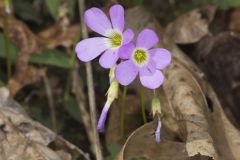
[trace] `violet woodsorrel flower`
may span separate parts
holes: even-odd
[[[139,73],[140,77],[140,81],[142,85],[150,89],[155,89],[159,87],[163,83],[164,77],[160,70],[165,68],[170,63],[171,59],[171,53],[167,50],[162,48],[158,48],[152,49],[159,41],[157,34],[152,30],[148,29],[144,29],[139,35],[136,42],[136,48],[132,42],[124,46],[119,49],[119,55],[121,59],[126,60],[117,65],[115,71],[115,75],[120,84],[127,85],[131,83],[136,77]]]
[[[80,41],[77,45],[75,49],[78,57],[81,61],[87,62],[92,60],[98,56],[103,53],[99,60],[100,64],[103,68],[112,68],[119,58],[118,54],[118,50],[124,45],[128,43],[133,39],[134,35],[133,31],[130,29],[124,30],[124,8],[120,5],[115,5],[110,8],[109,12],[111,21],[110,23],[109,18],[104,14],[104,12],[99,9],[94,7],[86,11],[84,17],[86,24],[90,28],[104,37],[98,37],[90,38]]]

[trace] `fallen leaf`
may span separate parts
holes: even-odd
[[[206,75],[209,81],[212,85],[216,92],[219,97],[219,99],[225,110],[228,116],[236,126],[240,127],[239,123],[240,121],[240,110],[238,106],[240,105],[239,94],[240,96],[240,74],[239,70],[240,66],[240,48],[239,44],[240,42],[240,38],[229,32],[224,32],[212,37],[206,38],[201,40],[198,44],[195,54],[197,62],[202,69]],[[203,50],[203,46],[205,49]]]
[[[211,6],[203,8],[199,9],[196,9],[190,12],[178,17],[173,23],[171,23],[167,26],[166,33],[170,39],[171,38],[175,43],[179,44],[183,44],[194,43],[198,41],[205,36],[209,34],[209,30],[208,29],[209,25],[213,19],[216,11],[216,7],[214,6]]]
[[[8,87],[12,96],[14,96],[20,89],[26,85],[28,85],[38,81],[42,79],[42,77],[45,73],[46,72],[46,68],[37,68],[32,66],[28,66],[26,70],[23,71],[21,75],[16,75],[8,81]]]
[[[47,160],[67,160],[66,157],[70,160],[75,160],[79,159],[88,160],[88,156],[81,150],[72,144],[68,142],[61,137],[56,135],[54,132],[35,121],[34,121],[27,116],[21,106],[16,102],[9,96],[9,91],[5,88],[0,88],[0,125],[2,126],[0,130],[0,139],[1,143],[0,150],[0,159],[27,160],[25,159],[38,160],[42,159]]]
[[[185,144],[181,142],[176,142],[162,139],[160,143],[155,142],[154,133],[156,126],[157,123],[151,122],[144,125],[137,129],[130,135],[122,148],[122,150],[119,155],[117,159],[120,160],[130,159],[136,157],[143,157],[148,160],[182,160],[186,159],[188,156],[186,150]]]
[[[8,37],[11,42],[13,42],[16,47],[17,54],[16,55],[16,59],[14,75],[8,83],[8,85],[10,88],[11,95],[14,95],[25,85],[33,83],[39,80],[39,78],[35,77],[33,72],[35,67],[30,67],[29,63],[31,59],[31,53],[42,53],[42,50],[48,48],[53,48],[61,44],[63,44],[69,47],[71,46],[74,40],[73,40],[76,34],[77,27],[69,27],[69,33],[73,34],[67,34],[67,32],[61,32],[60,37],[50,39],[50,41],[34,34],[24,23],[17,19],[13,15],[9,15],[8,18],[9,28],[9,32]],[[67,57],[60,56],[56,59],[59,60],[59,57],[61,57],[62,62],[53,61],[54,59],[48,59],[57,55],[49,54],[47,62],[53,62],[53,64],[59,65],[59,63],[63,64],[65,64],[64,67],[71,67],[70,61]],[[36,58],[38,56],[32,56],[32,61],[38,62],[41,61],[45,61],[46,54]],[[3,28],[3,20],[4,14],[2,10],[0,13],[0,28]],[[46,35],[46,32],[44,32],[39,35]],[[53,33],[56,34],[56,32]]]
[[[55,25],[51,26],[48,28],[44,30],[39,33],[38,34],[39,37],[44,44],[45,48],[52,49],[53,49],[59,46],[63,46],[67,48],[71,47],[73,44],[76,38],[76,35],[80,33],[78,33],[79,28],[79,24],[72,25],[67,27],[68,28],[64,31],[60,24],[56,23]]]

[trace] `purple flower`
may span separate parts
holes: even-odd
[[[110,8],[109,12],[111,21],[111,23],[107,17],[104,12],[99,9],[94,7],[86,11],[84,17],[86,24],[90,28],[104,37],[98,37],[90,38],[80,41],[77,45],[75,49],[78,57],[81,61],[87,62],[92,60],[98,56],[103,53],[99,60],[100,64],[103,68],[112,68],[119,58],[118,53],[119,48],[128,43],[133,39],[134,35],[133,31],[130,29],[124,30],[124,8],[120,5],[115,5]]]
[[[162,121],[158,120],[158,125],[155,132],[155,138],[157,143],[160,143],[160,134],[161,126],[161,122]]]
[[[144,29],[139,35],[136,42],[136,48],[132,42],[124,46],[119,49],[119,54],[120,58],[124,60],[116,67],[115,72],[116,79],[123,85],[127,85],[131,83],[136,77],[139,73],[140,77],[140,81],[142,85],[150,89],[155,89],[159,87],[163,83],[164,77],[160,70],[165,68],[170,63],[171,59],[171,53],[167,50],[162,48],[158,48],[152,49],[159,41],[157,34],[152,30],[148,29]]]

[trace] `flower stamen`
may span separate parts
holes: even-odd
[[[136,64],[142,66],[143,66],[148,62],[149,56],[146,50],[138,48],[133,52],[133,53],[132,57],[135,63]]]
[[[119,47],[121,45],[122,41],[122,35],[118,33],[114,32],[111,36],[110,38],[111,44],[113,47]]]

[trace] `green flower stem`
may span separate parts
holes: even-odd
[[[146,113],[145,110],[145,105],[144,94],[144,90],[142,87],[140,93],[141,104],[141,108],[142,116],[144,124],[147,123]]]
[[[128,86],[124,86],[123,90],[122,101],[121,109],[120,120],[120,128],[121,138],[124,139],[125,135],[125,118],[126,104],[127,87]]]

